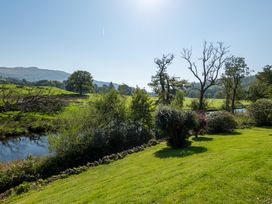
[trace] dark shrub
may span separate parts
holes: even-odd
[[[210,133],[227,133],[231,132],[235,129],[237,125],[234,117],[231,113],[224,111],[219,111],[211,113],[207,116],[207,131]]]
[[[194,129],[196,125],[196,120],[195,116],[196,115],[191,112],[186,112],[172,108],[168,107],[160,107],[156,114],[156,127],[166,136],[168,145],[172,147],[184,147],[189,145],[189,141],[187,140],[189,135],[189,130]]]
[[[148,142],[149,140],[153,138],[152,131],[151,133],[150,129],[144,126],[139,125],[135,124],[130,124],[132,125],[129,125],[127,133],[126,138],[127,145],[126,148],[129,148],[141,145]]]
[[[257,126],[271,126],[272,124],[272,100],[266,99],[259,99],[254,103],[249,106],[248,110],[250,115],[254,120]]]
[[[196,115],[196,120],[197,122],[196,126],[193,131],[194,131],[195,137],[197,138],[199,134],[203,134],[205,132],[207,124],[207,120],[204,112],[203,111],[199,111]]]

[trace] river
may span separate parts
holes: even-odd
[[[0,141],[0,162],[5,162],[15,160],[21,160],[26,158],[30,155],[35,156],[45,156],[50,154],[48,148],[48,137],[46,136],[23,136],[19,137],[14,137],[3,140]]]

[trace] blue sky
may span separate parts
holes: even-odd
[[[0,66],[36,66],[42,68],[55,69],[70,72],[80,69],[89,71],[95,79],[120,83],[125,83],[134,86],[146,87],[151,77],[156,71],[153,59],[168,53],[174,53],[176,57],[173,64],[169,68],[169,73],[191,81],[195,79],[189,71],[186,64],[180,57],[181,49],[192,47],[196,59],[201,53],[202,44],[204,40],[216,42],[221,41],[230,47],[231,53],[237,56],[245,57],[250,68],[257,71],[267,64],[272,64],[272,57],[271,53],[272,47],[272,1],[268,0],[164,0],[23,0],[0,0]]]

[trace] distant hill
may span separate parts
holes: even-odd
[[[224,97],[221,93],[223,89],[223,86],[219,84],[221,83],[221,80],[219,78],[218,83],[219,85],[215,85],[209,88],[206,92],[206,93],[205,97],[212,98],[220,98]],[[187,89],[188,93],[188,97],[195,98],[196,98],[199,96],[199,92],[198,87],[199,89],[200,85],[199,83],[192,83],[192,86]],[[242,86],[244,90],[248,90],[251,84],[256,80],[256,76],[254,75],[252,76],[248,76],[243,79],[241,83]]]
[[[0,67],[0,76],[4,77],[5,78],[13,78],[22,80],[23,79],[30,81],[50,80],[64,81],[65,80],[69,77],[70,74],[63,71],[52,70],[44,69],[40,69],[36,67],[16,67],[14,68]]]
[[[33,82],[43,80],[51,80],[62,81],[67,80],[70,75],[71,74],[63,71],[46,69],[41,69],[37,67],[16,67],[12,68],[4,67],[0,67],[0,77],[5,78],[10,78],[22,80],[25,79],[25,80]],[[103,87],[101,86],[106,85],[108,86],[111,82],[96,81],[95,79],[94,83],[99,87]],[[119,86],[119,84],[113,83],[113,84],[117,89]]]

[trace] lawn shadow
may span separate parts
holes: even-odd
[[[191,139],[194,141],[209,141],[213,140],[213,138],[203,137],[196,137],[198,138],[194,137]]]
[[[174,149],[169,147],[167,147],[156,152],[154,154],[156,157],[161,158],[179,157],[184,157],[195,154],[202,153],[207,151],[207,148],[199,146],[189,146],[191,147],[181,148],[180,149],[178,148]]]
[[[235,131],[234,132],[224,133],[218,133],[212,134],[210,135],[223,136],[229,136],[242,135],[242,133]]]

